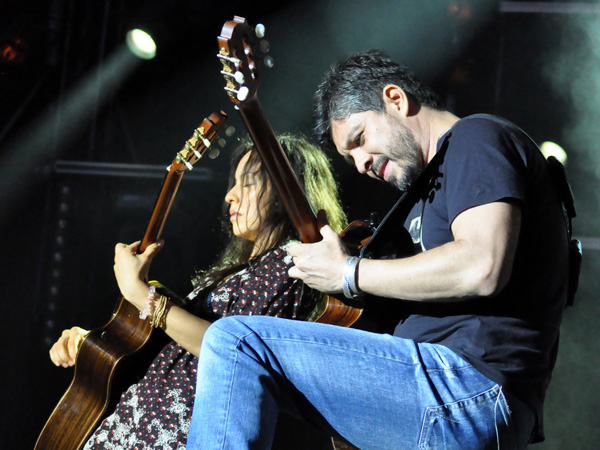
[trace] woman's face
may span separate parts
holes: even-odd
[[[235,236],[255,242],[260,233],[261,219],[265,217],[266,207],[266,203],[270,187],[269,185],[264,186],[260,179],[259,172],[259,167],[255,164],[248,165],[248,161],[250,157],[250,151],[243,156],[238,165],[235,172],[235,184],[225,196],[225,200],[230,206],[229,213],[233,231]]]

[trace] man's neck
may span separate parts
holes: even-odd
[[[447,110],[437,110],[425,107],[423,111],[429,124],[428,146],[426,152],[425,159],[427,163],[431,160],[436,153],[439,139],[457,122],[461,119],[460,118]]]

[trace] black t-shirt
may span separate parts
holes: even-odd
[[[467,360],[481,372],[530,405],[538,416],[539,432],[538,438],[542,438],[542,408],[545,393],[556,358],[560,323],[566,299],[568,241],[563,211],[551,181],[545,159],[533,141],[515,125],[497,117],[486,115],[473,115],[459,121],[439,141],[438,148],[448,139],[448,146],[438,173],[425,198],[415,205],[406,222],[414,242],[424,251],[454,240],[450,226],[460,213],[470,208],[498,201],[512,202],[521,207],[521,222],[519,239],[510,281],[500,293],[491,297],[473,298],[459,302],[411,303],[412,313],[396,327],[394,335],[420,342],[438,343],[448,347]]]

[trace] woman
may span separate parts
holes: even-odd
[[[285,245],[297,237],[295,230],[262,164],[258,152],[248,143],[240,145],[234,155],[228,191],[225,197],[231,225],[228,243],[219,261],[208,272],[196,274],[193,291],[187,296],[184,307],[179,306],[170,298],[159,294],[146,280],[151,261],[162,246],[162,242],[150,245],[143,254],[135,255],[138,244],[116,244],[114,270],[121,294],[140,310],[140,317],[146,317],[155,326],[162,328],[172,340],[157,356],[143,379],[129,388],[123,395],[113,414],[106,418],[87,443],[84,449],[126,448],[184,449],[194,398],[197,360],[204,332],[215,318],[237,314],[262,314],[297,319],[306,319],[317,297],[299,281],[289,278],[287,272],[292,262]],[[341,232],[345,220],[328,160],[320,150],[301,137],[282,135],[279,139],[303,188],[314,210],[326,210],[331,227]],[[74,365],[79,345],[88,331],[76,327],[65,331],[49,352],[54,365],[66,367]]]

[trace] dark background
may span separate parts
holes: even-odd
[[[584,241],[583,275],[575,307],[566,310],[558,361],[546,406],[547,440],[536,449],[594,449],[600,439],[600,420],[596,414],[600,376],[597,302],[600,224],[598,220],[599,128],[597,123],[600,100],[600,8],[597,2],[538,2],[431,0],[412,1],[370,0],[287,1],[274,6],[262,1],[208,2],[185,0],[158,2],[143,1],[3,0],[0,6],[0,223],[3,238],[1,340],[0,449],[29,449],[72,377],[72,369],[55,368],[46,352],[64,328],[76,325],[93,329],[107,322],[119,296],[112,270],[113,244],[142,238],[166,167],[203,119],[220,108],[226,111],[237,131],[216,160],[202,159],[193,171],[185,175],[163,235],[167,244],[152,268],[152,276],[183,295],[190,289],[189,279],[195,269],[208,266],[219,251],[219,218],[229,170],[228,154],[237,139],[244,136],[244,127],[224,92],[216,41],[224,22],[240,14],[252,24],[265,23],[275,65],[271,70],[264,69],[258,97],[275,131],[295,131],[310,134],[312,93],[329,65],[353,51],[379,47],[408,66],[437,89],[453,112],[461,116],[476,112],[496,113],[518,123],[538,142],[552,140],[563,146],[569,155],[567,170],[579,208],[574,233]],[[372,211],[385,212],[397,194],[392,189],[361,176],[332,154],[349,218],[364,218]],[[152,31],[158,42],[157,58],[128,67],[114,56],[123,54],[125,32],[136,25]]]

